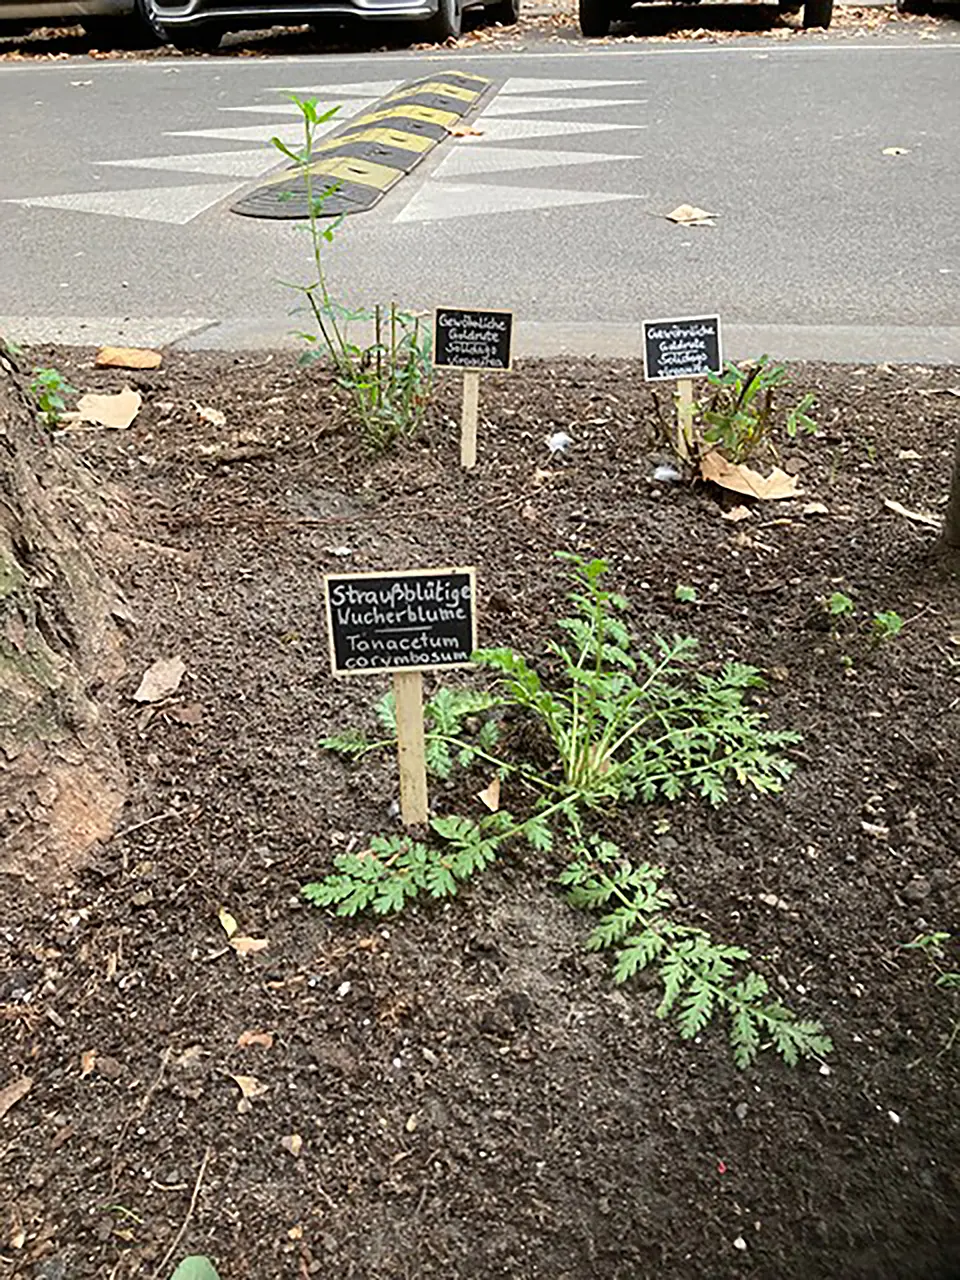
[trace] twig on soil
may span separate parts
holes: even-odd
[[[175,1237],[152,1276],[150,1280],[160,1280],[161,1276],[166,1274],[167,1266],[178,1247],[192,1218],[208,1163],[212,1154],[212,1147],[208,1146],[205,1152],[200,1166],[188,1209],[185,1217]]]
[[[179,815],[180,810],[174,809],[153,816],[147,819],[141,821],[114,833],[110,840],[117,840],[141,829],[167,819],[171,817]]]

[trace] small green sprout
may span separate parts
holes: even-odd
[[[40,412],[40,418],[44,425],[53,430],[59,425],[66,407],[64,396],[76,393],[76,388],[72,387],[57,369],[46,367],[38,367],[33,370],[34,377],[29,386],[30,391],[36,399]]]
[[[895,611],[876,612],[871,622],[871,627],[874,639],[878,644],[896,638],[902,630],[904,623],[903,618]]]
[[[674,594],[675,599],[679,602],[684,603],[695,603],[697,600],[697,593],[696,588],[690,585],[681,584],[677,584]]]

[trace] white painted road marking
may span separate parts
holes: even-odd
[[[500,94],[532,94],[583,90],[593,88],[621,88],[647,82],[643,80],[554,80],[523,77],[510,77],[500,89]]]
[[[28,197],[6,201],[13,204],[96,214],[183,225],[240,188],[244,183],[229,183],[77,193],[49,196]]]
[[[239,178],[251,178],[259,176],[288,161],[274,150],[260,147],[253,150],[246,150],[176,155],[163,155],[120,160],[108,160],[95,162],[98,166],[175,172],[196,173]]]
[[[483,116],[488,118],[526,115],[557,111],[575,111],[589,109],[602,109],[627,106],[646,106],[647,99],[601,99],[595,100],[580,98],[551,98],[527,96],[519,96],[515,98],[502,98],[498,96],[484,109]]]
[[[635,160],[641,157],[620,154],[524,149],[483,145],[459,145],[441,162],[432,175],[436,179],[458,178],[498,172]]]
[[[466,146],[481,145],[485,142],[501,142],[548,136],[582,134],[640,128],[646,125],[613,124],[584,121],[552,120],[519,120],[508,118],[490,118],[485,114],[469,122],[470,126],[481,131],[481,137],[466,139]]]
[[[540,210],[578,205],[595,204],[639,198],[631,194],[500,186],[427,181],[395,219],[394,223],[439,221],[460,217]]]

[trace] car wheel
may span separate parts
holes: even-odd
[[[609,0],[579,0],[579,23],[582,35],[588,38],[599,38],[608,35],[611,23],[611,15],[609,7]]]
[[[803,28],[829,28],[832,18],[833,0],[805,0],[803,7]]]
[[[461,0],[438,0],[438,8],[436,13],[422,25],[422,30],[426,40],[437,43],[442,43],[451,38],[459,38],[462,27],[462,17]]]
[[[520,0],[498,0],[498,3],[486,7],[485,12],[488,19],[503,26],[513,26],[518,22],[520,10]]]
[[[130,13],[117,17],[91,17],[83,19],[82,25],[87,34],[105,49],[142,49],[156,47],[167,42],[167,38],[157,21],[150,0],[135,0],[134,8]]]

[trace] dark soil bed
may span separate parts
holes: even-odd
[[[116,565],[137,621],[126,638],[128,677],[116,707],[131,785],[126,825],[70,887],[52,892],[20,878],[0,884],[0,1088],[25,1073],[34,1085],[0,1122],[0,1278],[125,1280],[153,1277],[185,1224],[175,1255],[209,1253],[225,1279],[619,1280],[754,1277],[764,1280],[943,1280],[960,1275],[956,1073],[960,1043],[946,1047],[960,1010],[926,956],[901,946],[923,931],[960,929],[956,888],[960,856],[960,586],[932,549],[935,532],[883,506],[942,511],[960,407],[957,370],[796,367],[796,386],[818,391],[821,435],[783,452],[805,495],[725,521],[731,502],[704,486],[656,483],[658,410],[635,365],[604,363],[531,364],[484,383],[479,467],[458,470],[456,382],[443,382],[421,439],[373,461],[358,449],[320,373],[297,373],[289,356],[170,357],[155,374],[93,373],[88,353],[40,352],[85,389],[140,385],[145,405],[130,431],[74,433],[65,445],[130,494],[132,522]],[[321,598],[324,571],[472,563],[479,578],[480,639],[542,656],[566,588],[559,549],[607,557],[639,638],[678,632],[699,636],[705,662],[736,657],[768,672],[763,704],[773,724],[802,732],[794,777],[777,798],[737,792],[716,811],[694,801],[617,815],[615,833],[668,869],[682,919],[746,948],[792,1009],[825,1022],[837,1046],[827,1062],[788,1069],[768,1051],[746,1074],[734,1068],[721,1025],[688,1043],[657,1017],[654,983],[613,987],[606,962],[582,950],[589,923],[557,894],[553,860],[523,853],[468,885],[452,904],[346,923],[304,904],[297,892],[353,840],[397,830],[395,764],[374,757],[354,769],[318,748],[324,733],[368,721],[387,678],[330,678]],[[129,698],[147,664],[179,653],[188,667],[178,697],[151,713]],[[243,959],[226,946],[221,906],[270,949]],[[833,637],[820,602],[840,590],[855,600],[858,621]],[[872,613],[889,609],[906,619],[901,636],[878,647],[865,633]],[[567,460],[549,462],[544,437],[561,428],[575,439]],[[255,1077],[263,1091],[243,1107],[234,1076]],[[226,426],[201,421],[196,405],[222,410]],[[676,584],[695,586],[699,604],[677,603]],[[452,793],[434,786],[435,808],[448,809]],[[248,1031],[269,1032],[263,1043],[237,1044]]]

